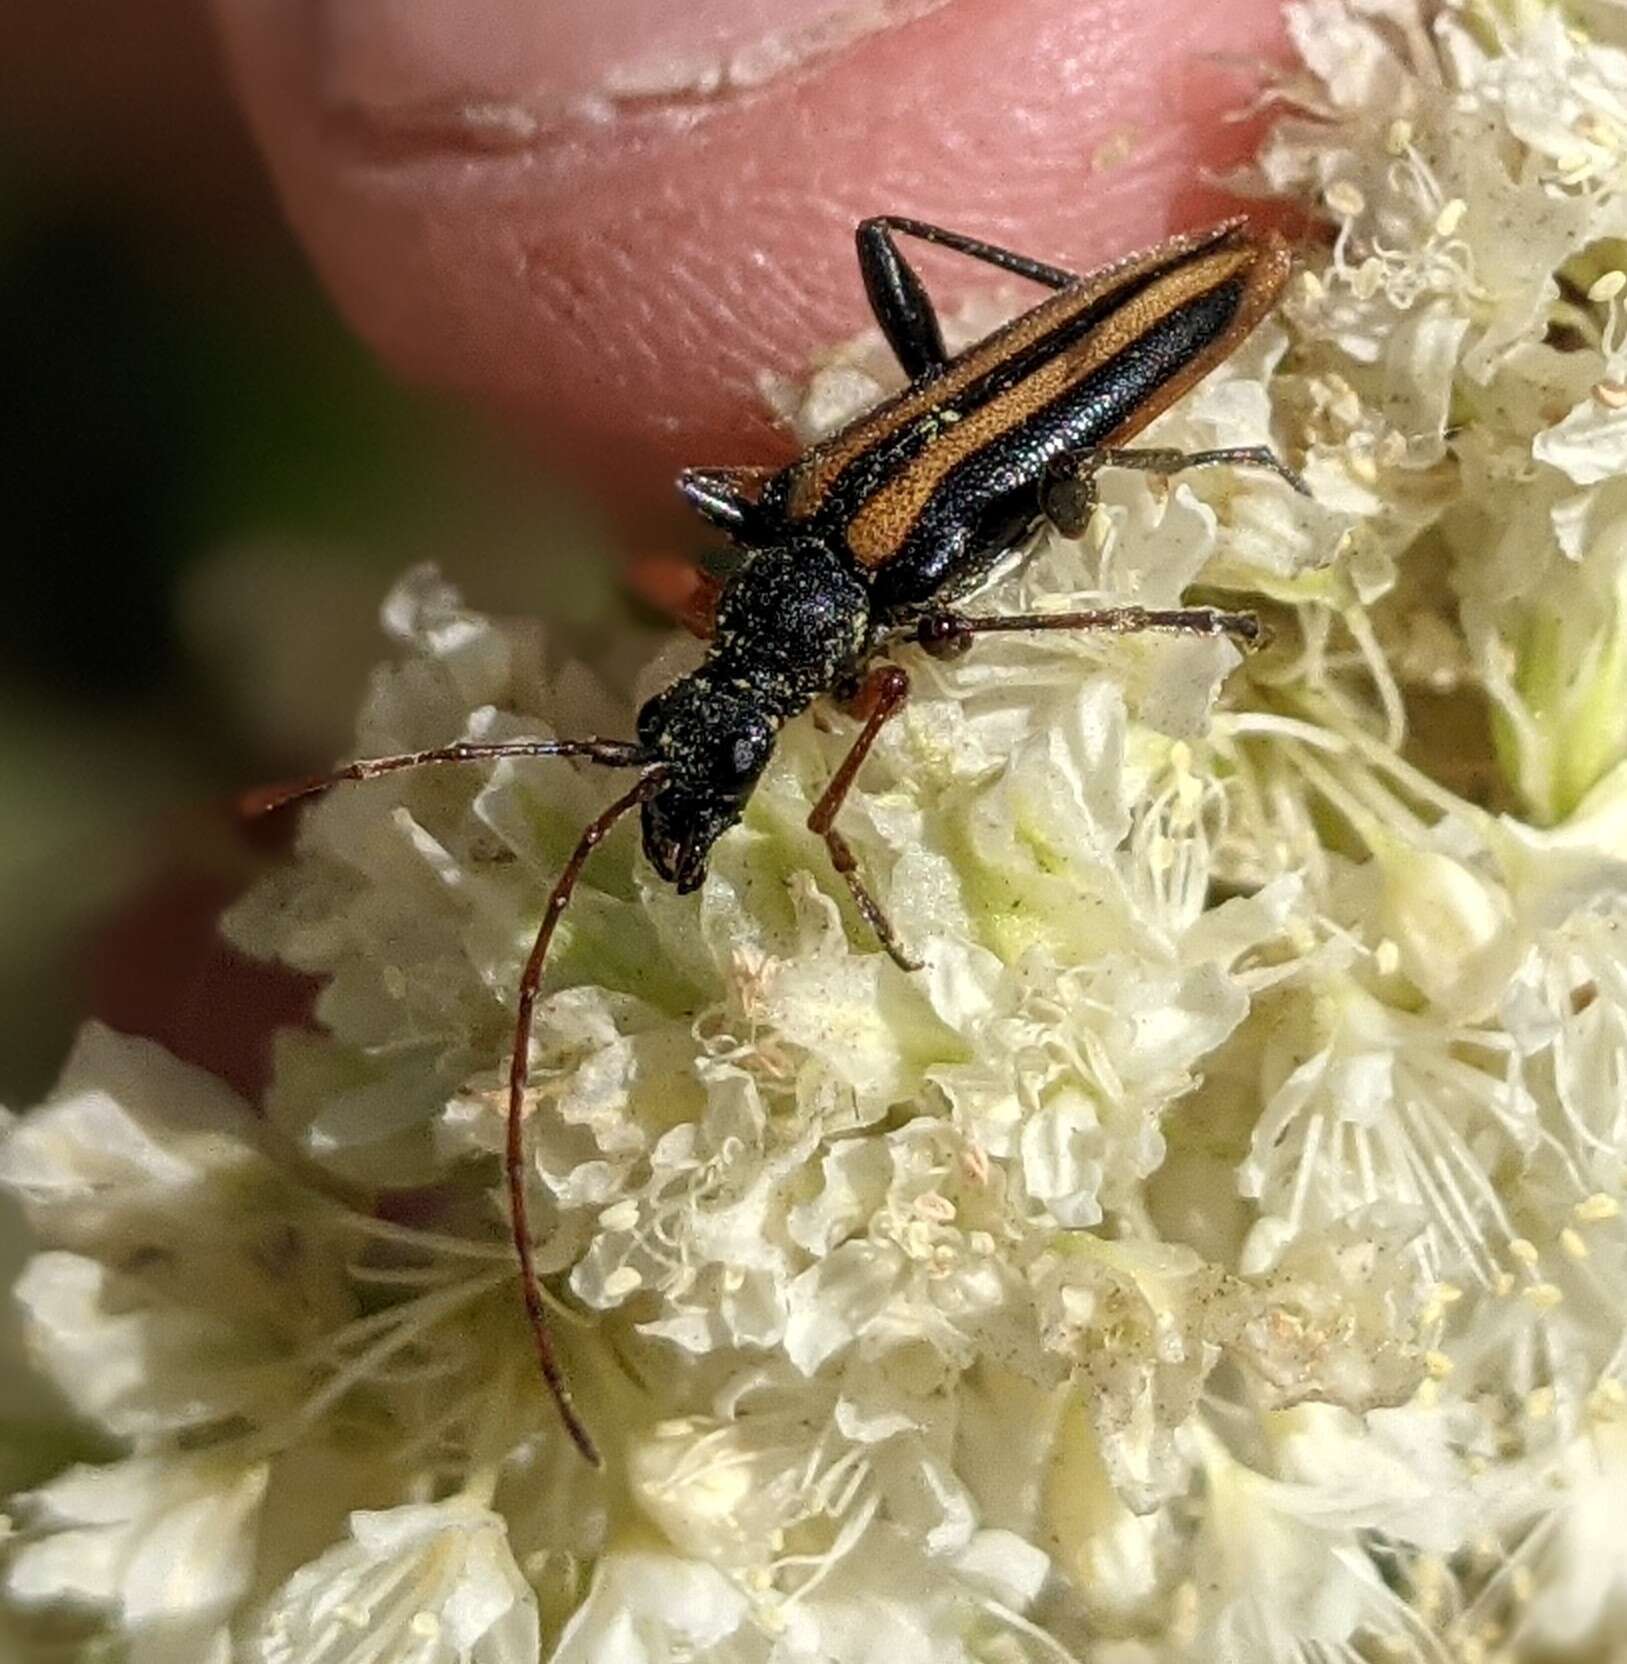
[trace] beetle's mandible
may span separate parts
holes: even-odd
[[[1167,241],[1084,276],[922,222],[889,216],[865,221],[856,231],[860,268],[874,316],[909,379],[906,388],[780,469],[700,468],[683,472],[678,488],[699,513],[748,552],[727,583],[703,587],[693,620],[712,641],[704,661],[642,707],[635,738],[469,743],[355,762],[328,774],[249,794],[243,807],[257,814],[340,783],[425,765],[510,757],[576,757],[637,773],[632,787],[587,827],[550,894],[520,981],[508,1086],[506,1177],[521,1286],[542,1372],[574,1444],[595,1465],[601,1460],[556,1356],[537,1284],[525,1194],[523,1130],[532,1013],[554,931],[590,852],[625,814],[641,811],[644,852],[660,877],[686,892],[701,885],[714,842],[738,821],[786,723],[824,694],[845,700],[863,719],[854,743],[808,818],[877,940],[902,968],[914,969],[834,822],[878,731],[908,698],[908,673],[884,654],[901,643],[953,657],[983,632],[1067,629],[1226,634],[1248,645],[1259,635],[1253,615],[1202,609],[1109,608],[1083,612],[978,616],[957,607],[1040,522],[1077,536],[1091,515],[1096,474],[1107,466],[1167,473],[1220,463],[1269,469],[1302,493],[1304,484],[1266,447],[1192,452],[1123,447],[1237,346],[1275,305],[1291,268],[1285,243],[1239,218]],[[899,233],[940,245],[1051,289],[1048,298],[958,355],[947,354],[931,298],[895,240]]]

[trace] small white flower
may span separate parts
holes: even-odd
[[[108,1466],[71,1468],[47,1485],[14,1501],[21,1528],[7,1555],[3,1585],[8,1599],[25,1609],[50,1605],[91,1609],[112,1633],[125,1636],[139,1664],[215,1664],[225,1657],[226,1624],[251,1585],[269,1470],[230,1451],[131,1458]]]
[[[382,1656],[408,1664],[530,1664],[537,1658],[538,1626],[534,1596],[510,1553],[503,1518],[473,1504],[457,1501],[354,1514],[349,1523],[350,1539],[297,1571],[268,1601],[249,1627],[239,1655],[258,1664],[363,1664]]]
[[[1086,1415],[1093,1424],[1100,1457],[1115,1488],[1135,1512],[1148,1513],[1183,1488],[1189,1472],[1177,1446],[1177,1434],[1196,1409],[1199,1395],[1220,1354],[1218,1343],[1226,1315],[1218,1297],[1224,1278],[1190,1250],[1158,1244],[1112,1244],[1085,1235],[1036,1263],[1033,1274],[1045,1346],[1073,1365]]]
[[[1491,1282],[1502,1246],[1517,1233],[1491,1179],[1500,1160],[1518,1160],[1539,1141],[1536,1107],[1517,1075],[1495,1065],[1508,1040],[1387,1006],[1350,980],[1342,978],[1314,1000],[1279,1015],[1281,1059],[1267,1065],[1275,1086],[1251,1135],[1250,1153],[1239,1170],[1242,1192],[1261,1203],[1260,1239],[1277,1246],[1308,1229],[1324,1229],[1354,1211],[1381,1205],[1418,1212],[1427,1225],[1418,1245],[1431,1274],[1445,1281],[1465,1277]],[[1490,1055],[1483,1062],[1465,1063],[1459,1054],[1481,1042]],[[1269,1264],[1273,1249],[1257,1249]]]
[[[750,1610],[749,1597],[721,1572],[704,1562],[656,1550],[631,1548],[608,1554],[599,1562],[591,1589],[568,1624],[550,1664],[675,1664],[702,1657],[726,1664],[761,1664],[767,1649],[746,1627]]]
[[[1620,1502],[1627,1479],[1627,1399],[1619,1393],[1603,1397],[1588,1419],[1589,1425],[1543,1463],[1541,1476],[1533,1472],[1531,1494],[1509,1507],[1511,1533],[1520,1539],[1488,1607],[1500,1606],[1517,1584],[1524,1595],[1513,1628],[1519,1645],[1551,1652],[1577,1649],[1596,1636],[1616,1637],[1627,1631],[1627,1556],[1618,1527]]]
[[[344,1273],[342,1232],[313,1209],[314,1199],[259,1150],[247,1109],[211,1077],[173,1061],[157,1047],[90,1026],[80,1038],[54,1099],[17,1125],[0,1146],[0,1182],[22,1199],[40,1239],[58,1245],[31,1258],[15,1287],[30,1347],[80,1411],[116,1434],[144,1441],[278,1414],[307,1378],[301,1350],[354,1314],[355,1302]]]
[[[1408,1660],[1432,1657],[1428,1635],[1362,1542],[1373,1533],[1398,1546],[1448,1546],[1471,1520],[1461,1496],[1430,1490],[1381,1440],[1325,1424],[1308,1443],[1314,1469],[1303,1478],[1291,1474],[1297,1453],[1287,1450],[1280,1478],[1240,1462],[1210,1433],[1198,1442],[1210,1502],[1192,1548],[1191,1573],[1195,1598],[1185,1624],[1183,1658],[1210,1656],[1292,1664],[1308,1655],[1359,1656],[1362,1641]]]

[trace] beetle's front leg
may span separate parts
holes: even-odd
[[[1262,468],[1276,474],[1300,495],[1310,495],[1302,478],[1265,446],[1222,448],[1189,453],[1171,448],[1114,449],[1094,447],[1053,457],[1041,487],[1041,507],[1046,517],[1064,537],[1082,536],[1097,502],[1096,477],[1104,468],[1115,467],[1167,475],[1195,468],[1219,465]]]
[[[808,817],[807,827],[824,839],[833,866],[846,882],[858,909],[894,962],[906,972],[922,968],[904,952],[886,915],[859,878],[856,856],[833,823],[882,727],[907,701],[910,685],[907,673],[897,665],[885,664],[873,668],[847,703],[865,711],[863,726],[848,753]]]

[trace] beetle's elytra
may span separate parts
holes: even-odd
[[[1290,271],[1284,242],[1239,218],[1167,241],[1084,276],[918,221],[882,216],[857,230],[859,264],[874,316],[909,379],[905,389],[780,469],[700,468],[683,472],[678,488],[700,513],[748,552],[727,584],[701,586],[691,620],[711,641],[705,660],[642,707],[635,738],[456,744],[411,754],[358,761],[325,775],[248,795],[243,807],[257,814],[338,783],[424,765],[521,756],[574,757],[638,772],[635,784],[587,827],[551,892],[520,982],[509,1076],[506,1175],[522,1290],[543,1373],[572,1441],[591,1463],[601,1460],[556,1357],[535,1277],[524,1181],[523,1118],[532,1014],[553,933],[590,852],[625,814],[641,811],[644,852],[660,876],[684,892],[700,885],[715,840],[738,821],[784,725],[822,694],[841,698],[863,717],[855,742],[808,818],[880,943],[904,969],[915,969],[862,880],[835,818],[878,732],[908,697],[908,673],[884,654],[903,643],[946,657],[964,651],[978,633],[1046,629],[1226,633],[1248,644],[1259,632],[1251,614],[1124,607],[1072,613],[972,616],[955,608],[1043,520],[1077,536],[1090,516],[1097,472],[1111,465],[1166,473],[1220,463],[1269,469],[1303,492],[1300,479],[1263,446],[1185,453],[1122,447],[1236,347],[1275,305]],[[940,245],[1051,288],[1049,297],[962,353],[947,354],[931,298],[894,239],[899,233]]]

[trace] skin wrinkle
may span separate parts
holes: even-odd
[[[674,266],[669,276],[674,295],[687,299],[691,315],[697,319],[705,318],[710,310],[716,324],[727,332],[736,333],[753,327],[740,304],[746,297],[722,293],[705,281],[693,265],[680,263]]]
[[[1146,131],[1175,118],[1169,89],[1194,51],[1258,50],[1276,27],[1276,0],[1250,0],[1201,20],[1171,0],[1100,0],[1082,52],[1077,0],[1028,0],[1016,29],[1010,0],[966,0],[862,41],[675,137],[641,113],[607,126],[577,124],[563,141],[518,153],[420,154],[399,162],[357,153],[333,127],[311,36],[314,9],[280,0],[216,0],[245,101],[295,225],[349,319],[388,360],[414,378],[464,392],[515,417],[564,464],[616,475],[616,505],[666,503],[680,463],[782,461],[791,449],[756,392],[761,372],[795,373],[819,345],[851,335],[868,323],[852,248],[852,226],[869,212],[908,211],[1081,268],[1148,241],[1179,225],[1220,218],[1226,199],[1192,187],[1193,131],[1202,128],[1205,164],[1217,168],[1249,147],[1246,127],[1215,135],[1208,111],[1185,112],[1152,165],[1092,177],[1087,159],[1132,110]],[[999,281],[964,261],[923,259],[928,282],[945,310]],[[952,64],[978,63],[977,83],[956,94]],[[1170,5],[1157,22],[1158,54],[1145,50],[1151,8]],[[1027,135],[1013,158],[1012,111]]]
[[[879,33],[904,26],[958,0],[857,0],[804,6],[807,16],[787,21],[788,0],[777,0],[753,18],[708,21],[703,7],[690,6],[681,32],[640,45],[622,45],[596,63],[583,61],[599,42],[630,39],[604,4],[593,9],[593,31],[558,37],[572,22],[570,13],[529,0],[489,0],[448,20],[442,0],[416,5],[398,0],[345,0],[317,7],[315,28],[324,98],[334,116],[352,125],[355,140],[407,158],[415,149],[523,150],[549,141],[554,129],[579,121],[615,121],[634,114],[684,122],[778,89],[780,82]],[[658,31],[661,21],[640,9],[639,16]]]

